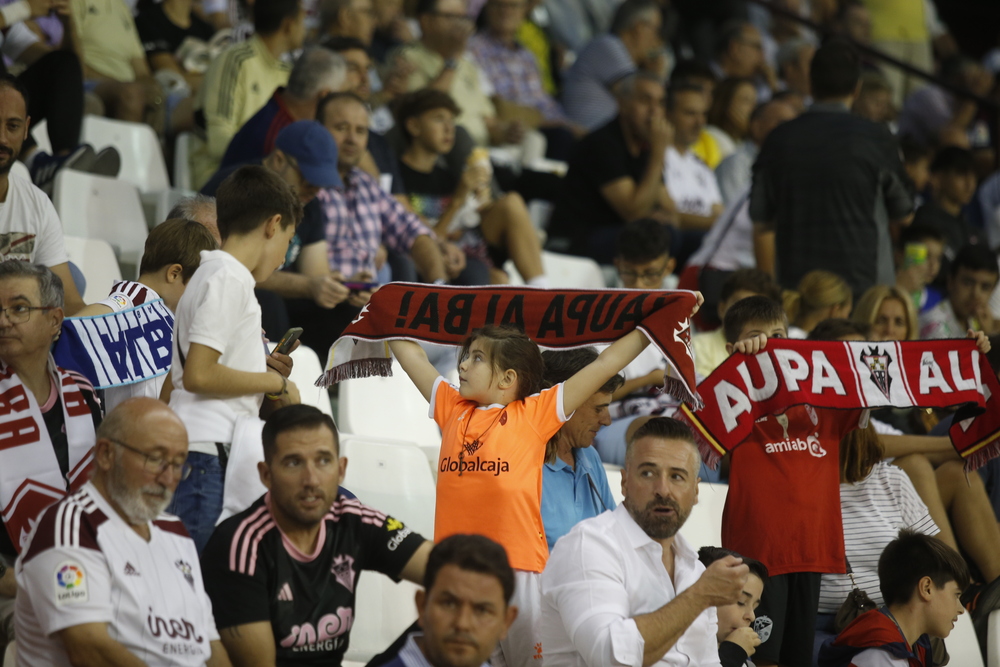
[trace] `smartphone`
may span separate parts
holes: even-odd
[[[351,291],[354,292],[368,291],[379,285],[375,282],[344,282],[343,285]]]
[[[293,327],[286,332],[272,353],[280,353],[286,356],[302,334],[304,330],[300,327]]]

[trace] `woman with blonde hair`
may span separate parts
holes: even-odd
[[[849,285],[839,276],[831,272],[820,270],[808,272],[801,280],[796,291],[787,291],[783,298],[783,306],[791,326],[788,332],[790,338],[804,339],[818,323],[828,319],[840,319],[849,317],[852,309],[853,297]]]
[[[856,322],[870,326],[871,339],[880,341],[899,340],[913,340],[917,338],[917,317],[913,303],[902,290],[895,286],[877,285],[868,289],[861,297],[856,305],[852,319]]]

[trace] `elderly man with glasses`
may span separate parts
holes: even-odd
[[[76,665],[227,666],[231,665],[216,629],[211,603],[204,590],[196,547],[178,518],[163,513],[179,481],[190,474],[187,433],[183,423],[166,404],[144,396],[126,400],[112,411],[97,430],[97,442],[93,449],[94,476],[81,489],[46,509],[38,518],[35,529],[15,568],[20,591],[15,607],[19,665],[48,667]]]
[[[64,314],[64,294],[61,279],[45,266],[14,260],[0,263],[0,651],[13,637],[12,618],[16,588],[14,574],[9,568],[24,547],[35,521],[44,508],[86,482],[95,440],[95,430],[101,419],[101,411],[92,386],[83,376],[57,367],[50,354],[50,348],[60,332]]]

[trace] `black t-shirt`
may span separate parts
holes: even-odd
[[[62,405],[62,400],[60,396],[48,411],[41,414],[52,445],[63,479],[69,474],[69,450],[68,437],[65,430],[65,417]],[[80,385],[81,392],[92,414],[95,429],[99,426],[102,420],[102,412],[98,401],[92,390],[87,387]],[[0,554],[13,558],[18,554],[10,538],[2,518],[0,518]]]
[[[190,27],[186,29],[180,27],[173,23],[163,12],[162,4],[158,2],[141,2],[135,22],[137,30],[147,56],[163,52],[174,54],[188,36],[207,42],[213,37],[215,31],[212,26],[192,12],[190,17],[191,23]]]
[[[914,206],[905,184],[898,143],[886,127],[850,113],[843,105],[816,103],[804,114],[775,128],[766,138],[753,168],[753,181],[749,208],[752,221],[770,224],[775,232],[777,276],[781,286],[794,290],[804,275],[815,268],[830,271],[844,277],[857,298],[873,284],[894,284],[895,276],[889,221],[907,216]]]
[[[415,213],[423,217],[432,223],[437,221],[450,204],[454,193],[459,184],[459,177],[438,164],[428,173],[417,171],[400,161],[399,168],[402,178],[403,189]]]
[[[211,599],[217,627],[221,629],[263,621],[271,622],[277,654],[277,664],[291,666],[313,666],[340,665],[348,645],[355,605],[355,592],[361,570],[374,570],[396,579],[416,550],[426,540],[403,523],[355,500],[339,496],[324,519],[317,555],[292,554],[268,509],[265,495],[243,512],[226,520],[216,529],[205,548],[201,561],[206,590]]]
[[[647,149],[634,156],[628,150],[623,133],[620,118],[616,118],[589,134],[580,141],[569,163],[569,169],[555,200],[555,204],[548,229],[549,237],[570,240],[569,252],[580,255],[589,254],[590,236],[595,230],[623,226],[625,222],[601,194],[602,187],[623,177],[632,178],[637,184],[642,180],[649,161],[649,153]]]
[[[284,263],[280,270],[297,272],[296,263],[302,248],[325,239],[324,218],[322,208],[318,199],[315,198],[303,207],[303,217],[289,245]],[[220,168],[201,189],[200,193],[205,195],[214,197],[219,186],[228,176],[242,166],[247,165],[262,165],[263,158],[248,162]]]

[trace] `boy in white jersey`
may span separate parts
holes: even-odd
[[[148,235],[137,281],[122,280],[114,283],[107,298],[84,308],[74,317],[100,316],[133,308],[161,299],[171,311],[175,311],[187,285],[200,263],[200,252],[217,249],[218,245],[208,229],[200,223],[183,219],[170,219],[156,226]],[[137,383],[104,389],[104,404],[108,413],[127,398],[138,396],[159,397],[166,374]]]
[[[167,406],[151,398],[134,398],[110,412],[98,430],[94,452],[95,470],[90,483],[44,511],[15,567],[19,591],[15,609],[18,666],[27,667],[68,667],[72,664],[225,667],[231,664],[217,632],[210,602],[205,592],[197,553],[181,522],[162,512],[178,482],[191,471],[186,461],[187,437],[183,424]]]
[[[173,349],[170,404],[187,427],[194,475],[179,484],[171,510],[182,519],[201,552],[222,512],[224,469],[231,447],[237,447],[244,431],[249,442],[255,427],[258,447],[262,404],[266,413],[281,406],[300,402],[297,387],[280,374],[266,370],[267,351],[261,333],[261,312],[253,287],[279,268],[303,213],[298,196],[280,176],[261,166],[247,165],[232,173],[218,188],[216,200],[218,225],[223,242],[220,250],[202,252],[201,263],[177,306]],[[335,161],[330,160],[330,168],[336,170]]]

